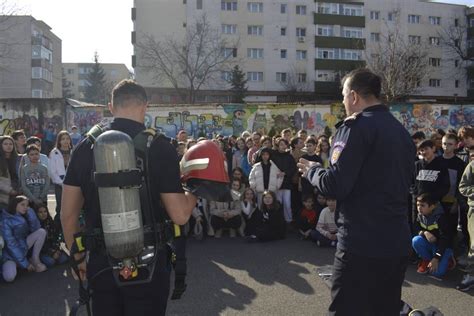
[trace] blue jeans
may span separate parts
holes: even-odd
[[[434,256],[436,252],[437,248],[436,244],[428,242],[424,237],[420,236],[415,236],[412,240],[412,246],[415,251],[423,260],[427,260],[431,261]],[[443,277],[447,270],[450,258],[453,256],[453,250],[447,247],[439,263],[437,271],[433,273],[429,272],[434,276],[439,277]]]
[[[40,255],[40,260],[49,268],[55,265],[56,264],[62,264],[66,263],[69,259],[69,258],[65,253],[61,251],[61,253],[58,259],[56,260],[52,257],[48,255]]]

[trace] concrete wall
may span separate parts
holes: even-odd
[[[333,133],[335,124],[344,117],[342,104],[335,103],[331,105],[318,105],[260,104],[224,104],[192,106],[188,105],[166,106],[150,106],[146,116],[145,125],[156,128],[173,138],[180,129],[186,129],[189,134],[195,137],[204,136],[208,137],[216,134],[231,135],[239,135],[243,130],[258,131],[268,134],[277,132],[285,128],[300,129],[306,129],[310,134]],[[106,112],[104,107],[92,107],[74,108],[66,105],[63,99],[20,99],[16,100],[0,100],[0,135],[8,134],[17,129],[24,129],[30,135],[52,123],[59,129],[70,129],[71,125],[76,125],[83,133],[99,122],[110,120],[110,113]],[[429,135],[438,128],[446,130],[452,128],[457,129],[464,125],[474,125],[474,105],[418,104],[405,103],[392,105],[390,109],[393,114],[411,133],[420,130]]]

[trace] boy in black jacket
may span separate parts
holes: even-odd
[[[418,196],[424,193],[429,193],[432,195],[436,202],[440,202],[445,195],[449,192],[450,186],[450,182],[448,172],[441,157],[436,157],[436,148],[434,143],[430,140],[424,140],[418,147],[418,152],[424,158],[415,162],[415,172],[414,195]]]
[[[412,245],[416,253],[420,256],[422,260],[418,265],[417,272],[424,274],[429,272],[436,277],[442,277],[448,269],[454,268],[455,262],[453,256],[452,245],[452,234],[449,228],[449,224],[443,209],[437,200],[431,194],[425,193],[418,196],[417,201],[418,214],[417,223],[417,229],[418,235],[412,239]]]

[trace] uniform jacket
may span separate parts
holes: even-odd
[[[56,148],[54,148],[50,153],[49,158],[49,162],[48,169],[51,180],[53,183],[58,185],[62,185],[64,177],[66,173],[63,156],[60,150]]]
[[[3,253],[3,261],[11,260],[14,261],[23,268],[27,268],[29,264],[27,258],[28,248],[26,240],[27,236],[32,233],[41,228],[39,221],[34,211],[30,207],[24,216],[17,213],[13,215],[4,210],[2,212],[2,222],[5,247]]]
[[[350,116],[336,125],[337,129],[330,152],[330,165],[328,169],[313,167],[307,174],[308,179],[322,194],[337,198],[336,222],[339,226],[338,237],[338,249],[367,257],[383,258],[407,256],[411,247],[411,239],[407,216],[409,190],[414,172],[415,145],[407,131],[395,117],[391,114],[386,106],[381,104],[369,107],[359,113]]]
[[[259,193],[263,193],[265,191],[264,184],[263,168],[261,167],[262,162],[258,162],[253,166],[249,176],[249,184],[252,189]],[[270,159],[270,174],[268,188],[269,191],[277,192],[280,188],[283,181],[283,177],[278,177],[278,175],[281,171]]]
[[[448,221],[441,205],[439,203],[431,214],[426,216],[419,213],[417,217],[416,230],[421,236],[424,231],[428,231],[436,237],[437,252],[441,258],[447,248],[452,248],[452,236]]]

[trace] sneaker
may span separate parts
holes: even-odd
[[[43,263],[38,263],[34,265],[35,269],[35,272],[43,272],[47,270],[46,264],[45,266]]]
[[[467,291],[474,287],[474,276],[470,275],[471,274],[466,274],[463,278],[463,279],[455,288],[461,291]]]
[[[453,270],[456,266],[456,261],[454,257],[455,256],[451,256],[451,258],[449,260],[447,270],[448,268],[448,272],[449,271]]]
[[[417,273],[424,274],[428,273],[429,271],[429,270],[428,266],[430,262],[429,260],[424,260],[423,258],[418,264],[418,266]]]
[[[214,237],[217,238],[221,238],[222,236],[222,229],[219,229],[215,231]]]
[[[249,243],[257,242],[258,240],[256,235],[250,235],[245,237],[245,241]]]
[[[235,238],[236,236],[236,230],[234,229],[229,229],[229,237],[231,238]]]

